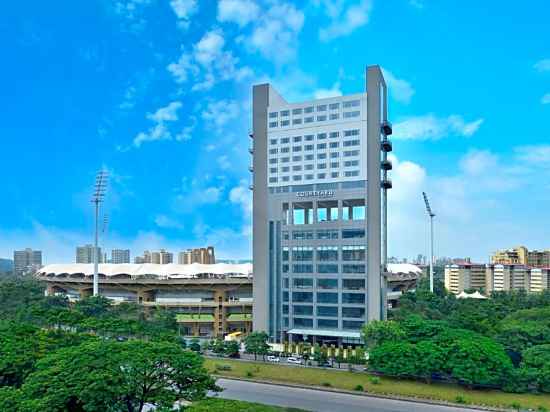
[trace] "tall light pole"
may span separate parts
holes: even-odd
[[[434,238],[433,223],[433,219],[435,216],[431,209],[428,198],[425,192],[422,192],[426,207],[426,210],[430,218],[430,290],[433,294],[434,288],[434,275],[433,271],[434,249]]]
[[[107,263],[106,258],[106,236],[108,228],[109,221],[109,217],[107,213],[105,213],[103,217],[102,236],[103,251],[103,255],[104,259],[103,258],[103,263]]]
[[[108,177],[108,173],[104,170],[100,170],[97,174],[94,189],[94,191],[91,202],[95,204],[95,229],[94,256],[94,265],[93,288],[93,295],[98,297],[99,293],[98,270],[98,262],[99,258],[98,247],[98,227],[99,223],[98,220],[100,203],[102,203],[104,199]]]

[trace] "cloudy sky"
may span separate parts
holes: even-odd
[[[74,246],[93,240],[93,212],[90,200],[95,173],[102,167],[110,171],[111,178],[104,210],[110,219],[101,243],[107,247],[130,247],[133,255],[147,249],[165,247],[175,252],[191,246],[214,245],[220,258],[250,258],[249,137],[251,84],[270,80],[290,102],[363,91],[365,64],[381,64],[391,91],[390,115],[394,125],[394,187],[389,201],[389,254],[408,258],[427,251],[427,225],[421,191],[429,193],[436,215],[437,254],[485,260],[493,249],[522,244],[532,248],[550,248],[550,31],[548,2],[532,0],[526,8],[514,1],[356,0],[307,0],[303,1],[253,0],[115,0],[10,2],[4,5],[0,18],[2,61],[0,68],[0,167],[2,186],[0,209],[0,257],[10,257],[14,248],[30,247],[43,249],[46,263],[74,260]]]

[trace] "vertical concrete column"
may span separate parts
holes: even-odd
[[[222,337],[224,332],[227,330],[226,313],[226,308],[225,304],[226,296],[226,291],[222,289],[216,289],[214,293],[214,299],[216,304],[214,314],[214,336],[218,337]]]

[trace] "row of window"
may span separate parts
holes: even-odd
[[[318,173],[316,177],[318,179],[333,178],[337,178],[341,176],[346,177],[359,177],[359,173],[358,169],[353,171],[346,171],[341,174],[338,172],[331,172],[330,174],[324,173]],[[315,179],[315,174],[307,174],[305,175],[296,175],[292,176],[292,181],[297,182],[311,180]],[[290,176],[282,176],[280,180],[278,177],[269,177],[269,183],[287,182],[291,182]]]
[[[305,165],[293,165],[292,168],[289,166],[282,166],[281,168],[273,167],[269,169],[270,174],[281,173],[287,173],[291,171],[313,170],[315,166],[314,164],[307,164]],[[339,168],[341,164],[344,168],[353,167],[359,167],[359,160],[349,160],[341,163],[340,162],[320,163],[317,164],[317,169],[326,169],[328,165],[332,168]],[[326,159],[326,153],[318,154],[318,159]],[[337,155],[339,153],[333,153]]]
[[[328,319],[317,319],[316,323],[318,329],[339,329],[338,324],[338,320]],[[342,325],[342,330],[357,330],[361,329],[365,322],[361,321],[343,320]],[[309,318],[293,318],[293,327],[300,327],[313,328],[313,319]],[[283,326],[287,329],[289,326],[288,318],[286,316],[283,320]]]
[[[315,238],[320,239],[339,239],[340,231],[337,229],[324,229],[315,231],[311,230],[300,230],[292,231],[292,240],[310,240]],[[365,236],[365,229],[353,228],[348,229],[341,229],[341,239],[364,238]],[[283,240],[289,240],[290,236],[288,231],[283,231]]]
[[[330,274],[336,274],[340,273],[340,264],[316,264],[316,271],[314,271],[314,264],[301,264],[292,264],[292,272],[299,274],[311,274],[315,273]],[[366,273],[366,268],[365,264],[341,264],[341,273],[358,274],[362,274]],[[290,273],[290,264],[282,264],[282,273]]]
[[[314,160],[314,154],[307,154],[302,157],[301,155],[293,156],[292,161],[298,162],[303,160],[306,161],[310,161]],[[270,158],[269,163],[271,165],[278,164],[280,159],[280,163],[287,163],[291,161],[290,157],[283,157],[279,159],[277,158]],[[348,151],[344,151],[343,154],[344,157],[353,157],[359,155],[359,150],[350,150]],[[328,155],[332,159],[339,158],[339,152],[332,152]],[[326,158],[327,154],[328,153],[319,153],[318,155],[319,159]],[[319,157],[320,155],[324,155],[324,157]]]
[[[318,317],[330,317],[337,318],[340,312],[342,317],[347,318],[363,318],[365,315],[365,308],[357,307],[346,307],[324,306],[316,306],[315,312],[313,306],[305,305],[292,305],[292,310],[294,315],[303,316],[313,316],[314,312]],[[283,315],[289,315],[289,305],[282,305]]]
[[[315,249],[316,261],[338,261],[340,256],[339,249],[337,246],[323,246],[315,248],[306,246],[297,246],[291,248],[287,247],[283,247],[282,256],[283,261],[289,261],[290,256],[292,257],[292,261],[312,261]],[[361,261],[365,259],[365,253],[366,247],[362,245],[355,245],[351,246],[341,246],[341,260],[346,261]],[[318,267],[324,265],[318,265]]]
[[[332,304],[365,304],[365,293],[352,293],[344,292],[340,294],[332,292],[315,292],[315,303]],[[292,296],[292,303],[314,303],[314,292],[292,292],[291,294],[287,291],[283,291],[283,302],[289,302],[289,296]]]
[[[289,137],[283,137],[279,139],[275,138],[270,138],[270,145],[275,145],[279,142],[281,144],[288,144],[292,141],[294,143],[298,143],[304,141],[313,141],[316,135],[317,140],[323,140],[329,138],[331,139],[340,137],[340,131],[334,131],[329,133],[325,132],[316,134],[310,134],[302,136],[293,136],[292,139]],[[343,137],[351,137],[360,135],[360,129],[351,129],[349,130],[345,130],[341,133]]]
[[[341,285],[343,289],[352,290],[365,290],[365,279],[342,279]],[[338,289],[339,283],[339,278],[318,278],[315,282],[317,289]],[[314,282],[314,278],[292,278],[292,287],[296,289],[304,289],[313,288]],[[289,289],[290,281],[286,276],[283,280],[283,289]]]
[[[338,101],[337,103],[325,104],[320,104],[315,107],[313,106],[309,106],[302,108],[295,108],[291,110],[289,109],[283,110],[279,112],[275,111],[269,113],[269,118],[272,119],[280,117],[289,117],[292,112],[293,117],[294,116],[305,114],[313,113],[316,108],[316,112],[324,112],[328,110],[340,110],[340,104]],[[341,108],[348,109],[360,106],[360,100],[351,100],[349,101],[344,101]]]

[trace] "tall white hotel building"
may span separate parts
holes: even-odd
[[[386,190],[392,187],[386,173],[392,168],[386,154],[392,149],[388,136],[391,132],[391,125],[387,120],[387,89],[379,66],[369,66],[366,71],[366,93],[289,104],[269,83],[253,86],[252,170],[253,174],[253,227],[254,295],[253,330],[267,332],[271,341],[303,341],[333,343],[352,343],[360,341],[360,328],[368,321],[383,319],[386,313],[385,283],[384,278],[386,263]]]

